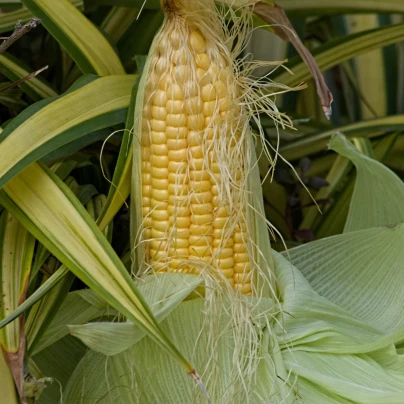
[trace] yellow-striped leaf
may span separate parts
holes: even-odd
[[[363,32],[334,40],[329,42],[323,46],[316,49],[312,52],[315,60],[320,69],[324,71],[342,62],[372,50],[402,41],[404,37],[404,23],[391,26],[385,27]],[[299,58],[295,58],[287,65],[293,72],[293,76],[288,72],[275,72],[272,79],[292,87],[310,79],[311,73],[303,61]]]
[[[331,129],[326,131],[303,137],[291,143],[280,148],[280,154],[289,161],[296,160],[305,156],[326,150],[329,141],[334,133],[341,132],[349,137],[356,136],[371,137],[396,130],[401,130],[404,126],[404,115],[393,115],[375,119],[363,121]]]
[[[25,300],[29,280],[29,276],[34,252],[35,240],[21,224],[8,211],[3,211],[0,220],[0,318],[2,319],[15,309],[21,301]],[[1,350],[12,372],[17,389],[21,398],[24,399],[24,390],[23,386],[24,380],[25,340],[24,319],[22,318],[8,325],[0,330],[0,342]]]
[[[75,7],[67,0],[22,0],[23,4],[37,17],[41,19],[42,23],[45,27],[66,50],[84,73],[101,75],[100,76],[125,74],[124,69],[116,53],[105,37],[101,33],[84,14]]]
[[[1,398],[5,403],[10,404],[19,404],[19,401],[17,399],[13,377],[10,370],[7,365],[3,356],[4,355],[0,355],[0,386]]]
[[[89,133],[122,122],[126,117],[131,91],[135,76],[126,75],[100,78],[92,77],[85,77],[81,79],[64,95],[58,98],[41,101],[28,108],[7,126],[0,136],[0,187],[4,185],[7,181],[34,161],[38,160],[52,151]]]
[[[186,361],[178,350],[161,330],[155,318],[139,293],[126,269],[110,245],[87,212],[64,183],[54,174],[45,168],[35,163],[23,171],[6,185],[0,193],[0,203],[4,206],[47,248],[62,262],[98,294],[120,312],[140,327],[179,362],[183,369],[190,373],[194,372],[192,366]]]
[[[122,141],[119,155],[107,200],[103,210],[98,219],[99,228],[104,228],[113,218],[125,202],[130,194],[131,184],[133,150],[132,146],[134,119],[134,114],[139,83],[139,79],[137,79],[132,90],[131,100],[128,112],[124,135]]]
[[[22,64],[19,60],[6,52],[1,54],[0,55],[0,72],[6,76],[10,80],[15,82],[27,76],[34,71],[34,69],[30,69]],[[44,80],[40,77],[37,76],[23,82],[18,86],[35,101],[39,101],[41,99],[57,96],[57,92]]]
[[[361,12],[366,13],[370,12],[385,13],[404,13],[404,3],[400,0],[341,0],[337,1],[331,0],[277,0],[276,2],[287,11],[292,14],[304,15],[325,14],[338,13]]]
[[[0,287],[1,291],[0,298],[0,318],[4,318],[10,312],[14,311],[20,302],[24,300],[33,256],[35,240],[19,222],[10,214],[4,210],[0,219],[0,259],[1,263],[0,272]],[[17,353],[20,348],[20,329],[19,322],[17,321],[8,326],[0,329],[0,344],[5,351],[12,353]]]
[[[21,7],[16,10],[12,11],[0,11],[0,33],[11,31],[15,28],[16,23],[19,21],[24,24],[30,20],[33,16],[31,12],[25,7]],[[83,0],[71,0],[72,4],[82,10],[84,3],[83,5]],[[16,4],[21,4],[21,1],[15,1]],[[3,9],[3,2],[0,3]]]

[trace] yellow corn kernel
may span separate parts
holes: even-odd
[[[160,39],[154,61],[150,65],[151,79],[147,81],[145,92],[141,126],[142,186],[142,210],[144,222],[143,236],[146,241],[146,262],[156,271],[189,273],[197,274],[204,265],[210,265],[225,277],[229,285],[242,293],[250,294],[252,290],[251,281],[253,276],[247,244],[249,239],[246,224],[233,218],[230,214],[228,201],[221,200],[221,196],[228,186],[222,182],[229,179],[229,173],[222,165],[221,157],[217,150],[224,150],[218,143],[225,144],[230,158],[238,156],[241,136],[231,131],[232,121],[241,110],[234,95],[229,92],[230,85],[234,80],[230,67],[225,66],[225,58],[212,60],[212,55],[221,55],[221,51],[212,51],[211,47],[215,45],[206,39],[202,33],[194,27],[189,27],[187,36],[174,29]],[[240,170],[232,169],[230,180],[242,184],[243,167],[240,163]],[[243,212],[245,208],[236,205],[236,211]]]
[[[192,31],[189,37],[189,44],[192,49],[197,53],[202,53],[206,51],[206,43],[204,38],[199,32],[195,31]]]
[[[196,66],[206,70],[208,70],[210,66],[211,62],[209,56],[205,53],[200,53],[196,55],[195,60]]]

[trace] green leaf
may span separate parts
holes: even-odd
[[[336,13],[344,14],[353,12],[366,13],[374,12],[377,13],[404,13],[404,3],[400,0],[385,0],[381,1],[377,0],[341,0],[337,2],[330,0],[322,0],[321,2],[314,0],[278,0],[275,2],[293,16],[295,14],[300,16],[305,15],[320,15]]]
[[[0,193],[0,201],[39,241],[74,273],[115,308],[129,319],[138,324],[149,335],[168,351],[188,373],[193,372],[192,366],[186,361],[175,347],[161,330],[150,310],[138,292],[130,276],[110,245],[89,215],[67,187],[56,175],[36,164],[32,164],[7,184]]]
[[[93,292],[88,290],[83,292],[73,292],[69,293],[63,302],[56,317],[54,317],[52,321],[39,341],[31,355],[35,355],[63,338],[69,334],[68,324],[82,324],[88,322],[104,315],[108,314],[108,304],[104,301],[97,302],[94,298],[90,303],[85,297],[85,295]],[[109,310],[113,314],[117,314],[113,310]],[[42,315],[39,311],[38,315]]]
[[[26,107],[26,102],[22,98],[22,91],[17,87],[9,87],[13,84],[9,82],[0,83],[0,104],[12,110],[18,111],[22,109],[21,107]]]
[[[355,34],[333,40],[320,47],[316,48],[312,53],[320,69],[324,71],[354,57],[372,50],[402,41],[404,37],[404,24],[399,24],[391,26],[384,27]],[[296,57],[289,62],[287,66],[293,71],[293,76],[288,72],[280,71],[273,74],[271,78],[278,82],[292,87],[310,79],[311,74],[306,65],[301,59]]]
[[[130,98],[130,90],[133,84],[135,76],[116,76],[101,78],[82,78],[65,94],[57,98],[41,101],[28,108],[9,124],[0,137],[0,187],[30,164],[54,150],[96,130],[122,122],[125,118]]]
[[[27,67],[16,58],[6,52],[1,54],[0,55],[0,72],[6,76],[10,80],[15,82],[27,76],[34,71],[34,70]],[[35,77],[23,82],[19,86],[23,91],[29,95],[32,100],[37,101],[46,98],[58,96],[56,92],[46,81],[39,77]]]
[[[19,303],[25,299],[26,289],[28,285],[30,270],[34,252],[35,240],[19,222],[10,214],[4,210],[0,219],[0,302],[0,319],[4,318],[17,307]],[[20,349],[20,343],[21,331],[19,322],[16,321],[6,327],[0,329],[0,345],[6,351],[12,353],[17,353]]]
[[[111,185],[105,205],[98,219],[99,228],[104,228],[113,218],[125,202],[130,194],[132,174],[132,165],[133,153],[132,144],[133,138],[134,116],[136,103],[136,99],[138,91],[140,78],[138,78],[133,86],[129,108],[124,133],[121,144],[120,151],[116,165]]]
[[[299,159],[305,156],[308,156],[327,149],[327,145],[333,134],[340,132],[349,137],[372,137],[380,135],[386,132],[399,131],[404,128],[404,115],[393,115],[380,118],[356,122],[348,125],[338,127],[325,131],[311,135],[307,135],[280,148],[280,152],[284,158],[290,161]]]
[[[342,135],[335,135],[330,142],[330,148],[342,155],[348,158],[355,164],[357,171],[357,176],[354,191],[352,197],[349,214],[345,225],[344,232],[347,232],[385,225],[393,225],[404,221],[404,184],[398,176],[381,163],[361,153]]]
[[[2,399],[5,403],[10,404],[18,404],[20,400],[17,400],[17,394],[16,396],[15,386],[12,374],[5,361],[3,354],[0,354],[0,388]]]
[[[16,318],[31,307],[46,295],[51,292],[53,288],[58,287],[63,288],[60,286],[58,286],[60,282],[64,283],[66,278],[69,274],[69,270],[63,264],[57,271],[29,296],[30,297],[26,300],[4,319],[0,323],[0,329]],[[72,165],[66,163],[54,170],[56,171],[59,177],[61,169],[66,170],[65,166],[69,167]],[[109,230],[105,227],[110,223],[106,222],[102,225],[99,225],[100,230],[104,232]],[[45,256],[47,256],[50,252],[41,246]],[[37,252],[36,258],[38,258],[38,250]],[[91,217],[95,220],[94,216]],[[43,260],[38,260],[41,262]],[[102,202],[105,204],[105,201]]]
[[[158,321],[160,322],[170,314],[203,280],[199,277],[194,275],[176,274],[162,274],[151,277],[138,285],[139,290],[152,310]],[[131,322],[104,322],[100,323],[94,322],[89,324],[79,325],[69,325],[70,334],[78,338],[90,348],[105,355],[115,355],[128,349],[145,336],[144,332]],[[74,319],[70,324],[83,324]]]
[[[346,177],[353,165],[345,158],[339,156],[335,161],[328,173],[325,179],[327,181],[328,185],[320,189],[315,195],[315,200],[326,200],[333,196],[333,195],[340,186],[346,182]],[[305,214],[304,219],[300,225],[300,229],[314,229],[319,220],[322,220],[319,210],[317,206],[313,206],[308,208]],[[326,204],[322,209],[322,213],[327,210]]]
[[[57,315],[60,316],[60,307],[69,291],[72,284],[75,278],[73,274],[71,272],[36,304],[31,309],[27,318],[26,323],[27,351],[30,356],[44,349],[43,336],[48,329],[50,321]],[[45,347],[55,341],[54,340],[55,334],[52,334],[52,338],[47,337]],[[84,306],[80,309],[84,312]]]
[[[303,351],[291,350],[291,352],[283,352],[286,368],[301,377],[314,383],[322,387],[327,391],[343,397],[355,403],[370,404],[398,404],[404,401],[404,391],[402,380],[392,377],[389,373],[373,360],[367,356],[341,355],[310,353]]]
[[[34,252],[35,240],[19,222],[8,212],[4,210],[0,218],[0,318],[2,319],[8,315],[8,313],[14,311],[20,302],[25,300]],[[23,318],[12,323],[0,330],[0,344],[1,350],[12,372],[18,393],[23,402],[25,399],[23,386],[24,382],[25,337],[24,324]]]
[[[102,76],[126,74],[117,55],[107,40],[95,26],[75,7],[67,0],[59,0],[56,2],[53,0],[22,0],[23,4],[37,17],[41,19],[42,23],[45,27],[66,50],[77,64],[83,73],[92,74],[96,74]]]
[[[119,41],[117,45],[123,63],[128,72],[136,71],[139,74],[139,66],[137,65],[136,56],[141,55],[147,55],[153,40],[164,19],[164,13],[159,9],[157,10],[143,10],[136,22],[129,28]],[[142,38],[142,41],[137,40],[138,36]]]
[[[102,30],[109,35],[109,36],[114,43],[118,42],[125,33],[135,22],[138,17],[139,11],[137,8],[125,7],[115,6],[117,7],[113,7],[103,21],[101,25]]]
[[[43,341],[48,346],[54,339],[56,333],[54,329],[46,338],[42,339],[43,334],[48,331],[48,327],[56,315],[58,315],[57,319],[59,320],[61,316],[59,310],[65,299],[75,278],[73,274],[69,273],[66,277],[47,293],[45,297],[30,310],[26,323],[26,329],[28,352],[37,352],[44,347]],[[93,185],[80,186],[74,181],[74,187],[69,183],[68,178],[65,182],[78,198],[83,205],[85,205],[90,215],[94,221],[98,217],[106,198],[104,195],[98,195],[89,201],[88,198],[83,199],[82,188],[94,188]],[[108,239],[108,227],[104,229],[104,233]],[[44,283],[46,283],[48,278],[44,276]],[[49,253],[46,249],[43,255]],[[89,317],[86,321],[93,319],[93,317]],[[36,349],[38,344],[40,344],[40,348]]]
[[[79,364],[82,357],[85,357],[86,347],[73,337],[67,336],[62,340],[57,342],[38,354],[33,358],[35,364],[44,376],[52,377],[53,383],[46,387],[42,393],[39,400],[39,404],[52,404],[59,403],[62,398],[60,389],[64,389],[68,382],[71,375]],[[31,374],[34,373],[30,367]]]
[[[401,303],[401,297],[404,293],[404,251],[402,247],[404,240],[404,225],[374,228],[352,232],[312,242],[288,251],[288,256],[292,262],[302,273],[316,292],[349,312],[365,323],[375,328],[386,335],[399,334],[404,328],[404,309]]]
[[[68,268],[63,266],[56,272],[29,297],[4,319],[0,323],[0,329],[4,327],[12,321],[22,314],[31,307],[43,297],[64,278],[69,272]]]
[[[18,305],[19,302],[24,299],[28,283],[35,242],[23,226],[11,215],[6,211],[3,210],[1,217],[0,232],[0,255],[1,265],[0,276],[1,292],[0,317],[3,318]],[[19,322],[14,322],[12,326],[6,327],[0,330],[0,341],[3,348],[10,352],[17,352],[20,347],[20,331]]]
[[[85,0],[85,3],[88,7],[93,6],[103,6],[107,5],[114,6],[119,6],[134,7],[139,9],[143,7],[147,9],[160,9],[160,0],[148,0],[145,4],[144,0]]]
[[[25,7],[21,7],[16,10],[5,12],[0,12],[0,33],[4,33],[9,31],[13,31],[17,22],[20,21],[23,25],[30,20],[33,16],[31,12]],[[83,0],[71,0],[71,3],[75,6],[79,8],[83,8]],[[14,2],[9,1],[6,3],[15,3],[21,6],[21,2],[18,0],[12,1]],[[1,3],[2,8],[5,6],[2,1]]]

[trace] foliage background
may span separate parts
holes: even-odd
[[[297,131],[279,129],[280,152],[292,166],[279,161],[273,180],[262,183],[267,217],[279,231],[272,246],[279,251],[342,233],[347,218],[357,172],[350,160],[326,149],[332,133],[343,132],[362,153],[378,160],[391,169],[402,179],[404,174],[404,138],[402,133],[404,122],[404,46],[403,6],[400,1],[369,2],[365,0],[335,1],[279,0],[278,4],[285,9],[297,33],[316,59],[334,96],[332,121],[325,120],[311,75],[292,45],[283,42],[273,34],[262,30],[255,33],[247,51],[268,60],[290,59],[286,64],[296,75],[278,69],[271,75],[274,81],[294,86],[305,80],[309,85],[306,90],[278,97],[278,107],[294,120]],[[0,123],[5,132],[10,121],[35,102],[64,93],[85,73],[99,73],[80,51],[72,48],[71,38],[59,35],[48,25],[36,28],[20,39],[5,53],[0,56],[0,89],[27,74],[49,65],[48,69],[34,79],[0,93]],[[107,124],[97,117],[92,130],[45,155],[41,161],[56,171],[61,158],[69,162],[58,174],[89,210],[94,219],[102,212],[116,168],[120,165],[121,144],[129,141],[124,129],[131,123],[125,121],[129,102],[129,93],[126,104],[110,113]],[[78,312],[84,312],[82,321],[116,318],[117,314],[86,294],[84,282],[70,274],[48,302],[44,302],[43,317],[33,329],[35,344],[30,348],[37,365],[47,369],[64,385],[85,351],[84,345],[69,335],[66,325],[78,321]],[[163,19],[157,2],[149,1],[138,17],[142,2],[126,0],[74,0],[73,4],[81,10],[117,53],[122,64],[110,68],[113,73],[125,72],[132,75],[141,73],[150,44]],[[122,204],[105,233],[117,255],[129,270],[131,247],[129,242],[130,221],[128,204]],[[29,286],[29,294],[35,291],[59,267],[60,261],[38,244],[35,263]],[[11,33],[17,20],[27,21],[33,16],[18,0],[0,2],[0,34],[6,36]],[[272,122],[262,117],[268,141],[276,145],[278,133]],[[54,384],[46,389],[41,402],[54,402],[59,395],[59,386]],[[56,364],[57,351],[69,359],[62,371]],[[319,213],[310,196],[293,171],[293,167],[324,213]],[[66,298],[70,310],[54,320],[60,306]],[[86,43],[88,33],[79,31],[75,40],[79,43]],[[260,164],[263,179],[269,166],[264,160]],[[24,4],[32,8],[39,1],[27,0]],[[96,58],[89,49],[87,56]]]

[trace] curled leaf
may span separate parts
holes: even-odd
[[[254,13],[263,20],[271,24],[276,34],[284,40],[291,42],[299,54],[310,70],[316,84],[317,90],[324,113],[328,120],[329,118],[330,120],[332,112],[331,105],[333,101],[333,97],[331,92],[326,84],[323,76],[314,58],[304,45],[297,34],[289,20],[284,10],[275,3],[259,1],[254,5]]]

